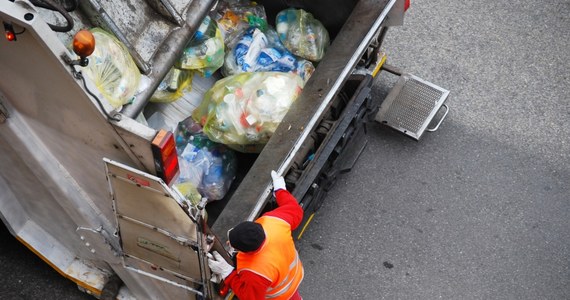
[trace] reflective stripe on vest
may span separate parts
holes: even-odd
[[[294,279],[300,275],[301,281],[303,277],[303,270],[302,266],[301,268],[297,267],[300,261],[299,260],[298,253],[296,252],[295,260],[291,263],[287,277],[282,280],[281,284],[273,288],[270,287],[267,291],[266,298],[269,299],[274,299],[285,294],[286,292],[290,291],[291,287],[294,283]],[[297,288],[293,289],[293,293],[295,292]],[[297,274],[300,270],[301,274]],[[298,288],[298,283],[297,286]]]
[[[266,278],[272,283],[266,293],[266,299],[288,300],[297,290],[303,278],[304,274],[303,268],[294,244],[291,234],[290,224],[279,218],[268,216],[264,216],[255,221],[263,226],[266,236],[266,241],[260,249],[253,253],[247,253],[239,252],[237,256],[237,271],[248,270]]]

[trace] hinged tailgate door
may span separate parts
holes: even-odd
[[[159,178],[108,159],[104,159],[116,217],[122,249],[123,263],[126,268],[201,295],[208,287],[205,271],[205,261],[202,249],[202,234],[198,223],[189,210],[196,212],[181,195],[172,190]]]

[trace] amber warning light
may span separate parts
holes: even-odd
[[[90,31],[86,30],[80,30],[74,35],[73,42],[73,50],[80,58],[86,57],[92,54],[95,49],[95,39],[93,35]]]
[[[168,186],[178,174],[179,172],[178,158],[173,133],[168,131],[160,130],[152,142],[152,150],[157,176],[164,180]]]
[[[72,62],[72,65],[79,65],[85,67],[88,65],[89,61],[87,57],[93,53],[95,49],[95,38],[91,32],[84,29],[77,32],[74,36],[72,44],[74,53],[80,57],[80,59]]]

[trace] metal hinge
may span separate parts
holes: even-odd
[[[4,96],[0,95],[0,124],[5,122],[9,117],[9,115],[8,111],[4,105],[2,101]]]

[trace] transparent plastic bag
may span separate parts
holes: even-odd
[[[288,50],[298,56],[314,62],[320,61],[324,57],[326,49],[330,42],[330,40],[328,32],[321,22],[315,19],[312,14],[300,9],[295,9],[292,8],[281,11],[276,17],[276,29],[280,39]]]
[[[82,68],[82,72],[94,83],[100,92],[112,107],[116,109],[132,101],[135,94],[139,86],[141,76],[138,68],[124,45],[111,34],[99,28],[94,28],[90,30],[94,36],[96,41],[95,49],[89,58],[89,63],[87,67]]]
[[[268,28],[265,32],[256,27],[250,27],[236,40],[235,44],[227,51],[222,72],[225,76],[229,76],[244,72],[290,72],[298,75],[306,82],[313,73],[315,68],[311,62],[307,60],[297,58],[284,47],[273,29]]]
[[[270,72],[257,72],[255,73],[242,73],[219,80],[206,94],[202,103],[192,114],[193,119],[202,125],[204,133],[214,142],[222,143],[235,150],[248,153],[257,153],[261,151],[293,103],[301,93],[304,83],[298,75],[292,73]]]
[[[181,69],[196,70],[206,77],[210,76],[224,64],[224,51],[225,47],[223,38],[216,22],[208,16],[206,16],[197,30],[193,37],[187,45],[182,55],[179,60],[178,65]]]
[[[203,195],[207,197],[209,201],[222,199],[230,188],[236,173],[237,166],[234,152],[222,145],[217,144],[217,147],[210,149],[211,152],[203,152],[210,154],[210,164],[208,169],[205,173],[199,189]]]
[[[176,132],[176,145],[179,155],[179,160],[180,174],[176,183],[184,183],[191,184],[196,187],[200,194],[205,197],[210,201],[219,200],[223,198],[229,189],[235,177],[237,166],[235,153],[224,145],[211,141],[202,131],[201,127],[190,117],[179,123]]]
[[[193,76],[193,72],[188,70],[184,70],[172,67],[155,91],[150,100],[151,102],[166,103],[172,102],[177,100],[184,95],[185,90],[191,85]]]
[[[266,30],[268,26],[267,22],[267,18],[264,7],[252,1],[247,1],[239,0],[237,1],[220,1],[214,14],[214,19],[216,20],[224,38],[225,45],[229,45],[241,33],[251,26],[257,27],[262,30]]]

